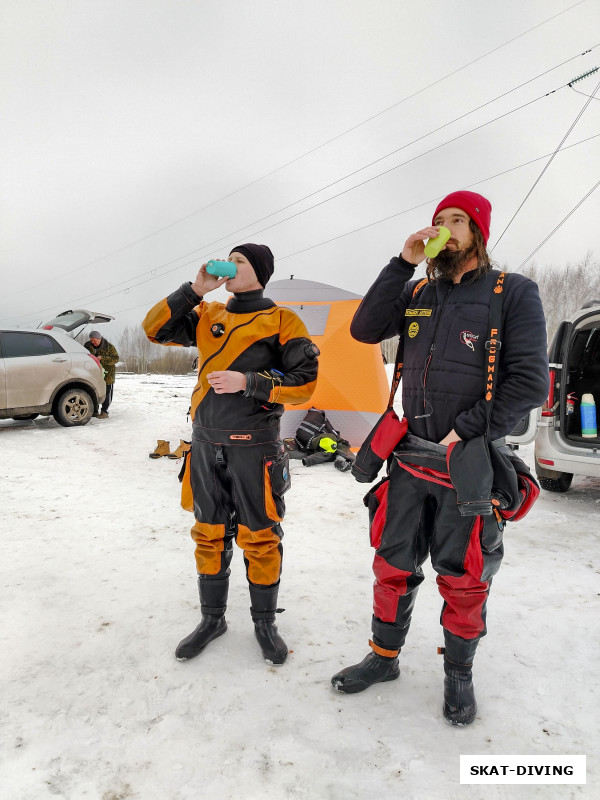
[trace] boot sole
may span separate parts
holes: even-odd
[[[224,628],[213,636],[198,650],[192,655],[186,656],[178,656],[176,651],[175,656],[177,661],[181,662],[185,662],[191,660],[196,657],[213,641],[220,636],[224,634],[227,630],[227,625],[225,622]]]
[[[443,706],[443,715],[446,722],[454,727],[465,727],[471,724],[475,721],[477,713],[477,708],[475,708],[470,717],[464,720],[454,720],[447,715],[445,706]]]
[[[335,676],[331,679],[331,683],[334,689],[340,692],[348,694],[357,693],[365,690],[376,683],[386,682],[398,679],[400,676],[400,672],[375,680],[370,683],[362,683],[350,684],[345,688],[343,682],[336,682],[336,678]]]
[[[279,661],[274,661],[268,658],[264,657],[265,662],[271,666],[275,666],[275,667],[283,665],[287,659],[288,654],[287,652],[284,658],[283,656],[283,659]]]

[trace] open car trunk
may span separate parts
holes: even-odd
[[[59,314],[54,318],[43,325],[43,329],[61,328],[70,334],[74,339],[77,334],[72,332],[78,329],[78,333],[87,325],[96,325],[109,322],[114,319],[114,317],[101,313],[94,312],[82,309],[68,310]]]
[[[584,447],[600,443],[600,437],[583,437],[581,427],[581,401],[584,394],[592,394],[596,403],[600,405],[600,315],[597,311],[583,317],[575,324],[571,335],[565,348],[563,363],[563,374],[565,378],[560,393],[560,433],[570,444]]]

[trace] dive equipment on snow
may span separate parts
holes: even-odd
[[[351,451],[349,442],[341,437],[340,432],[335,429],[327,418],[324,411],[311,406],[296,432],[295,439],[284,439],[284,445],[291,458],[301,458],[304,466],[309,466],[334,461],[336,468],[342,471],[348,470],[354,462],[355,456]]]

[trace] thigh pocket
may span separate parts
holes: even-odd
[[[263,457],[264,481],[264,501],[266,516],[271,520],[278,522],[282,520],[285,512],[285,504],[283,496],[291,485],[289,466],[289,454],[285,452],[273,457]]]
[[[387,503],[389,484],[389,478],[386,477],[370,490],[365,497],[363,502],[367,506],[369,514],[370,538],[371,546],[377,550],[380,547],[382,535],[387,516]]]

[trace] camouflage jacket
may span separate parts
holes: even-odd
[[[96,349],[90,340],[83,345],[89,352],[100,360],[101,365],[105,371],[104,375],[104,379],[107,384],[111,384],[115,382],[115,366],[119,359],[118,353],[115,347],[103,337],[99,345]]]

